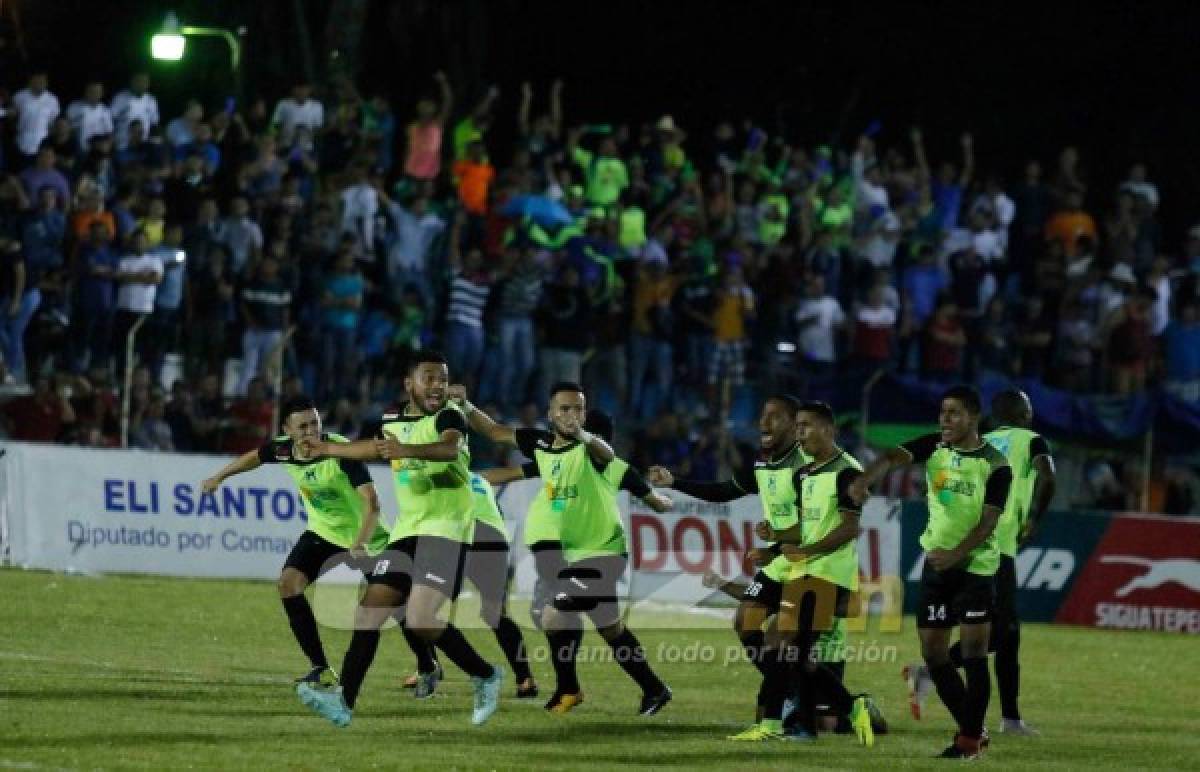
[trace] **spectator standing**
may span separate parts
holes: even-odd
[[[572,265],[565,265],[554,281],[548,284],[542,300],[540,312],[543,334],[541,357],[542,380],[541,399],[545,400],[553,384],[564,381],[578,383],[581,379],[584,354],[591,345],[592,307],[578,271]]]
[[[957,306],[951,298],[945,297],[938,302],[935,312],[925,331],[925,343],[923,347],[923,370],[926,376],[936,381],[952,382],[961,376],[963,354],[967,341],[966,334],[959,319]]]
[[[273,421],[274,404],[268,397],[268,391],[262,378],[252,378],[248,383],[246,395],[234,401],[228,411],[228,426],[225,431],[222,442],[222,450],[228,454],[242,454],[259,448],[266,444],[273,436]]]
[[[1165,387],[1168,392],[1187,402],[1200,403],[1200,307],[1193,298],[1180,307],[1179,318],[1168,323],[1163,335],[1165,362]]]
[[[33,165],[21,171],[20,178],[29,199],[36,199],[43,188],[50,188],[54,190],[57,199],[56,206],[64,210],[68,209],[72,200],[69,181],[66,177],[56,166],[56,154],[52,147],[47,144],[42,146],[37,152],[36,159]]]
[[[160,117],[157,99],[148,91],[150,83],[148,75],[144,73],[135,73],[132,77],[128,88],[119,92],[115,95],[111,106],[111,110],[116,129],[117,143],[118,150],[125,150],[129,144],[132,123],[139,122],[143,137],[149,137],[160,122]]]
[[[449,258],[452,274],[446,321],[445,349],[451,372],[469,387],[467,393],[474,393],[483,356],[484,340],[483,314],[492,290],[491,278],[485,270],[482,252],[475,246],[462,255],[460,242],[464,228],[464,214],[460,212],[451,234]]]
[[[446,229],[445,220],[429,208],[429,199],[423,195],[417,195],[409,206],[405,207],[387,197],[382,198],[391,224],[388,238],[387,259],[387,269],[388,283],[392,302],[398,301],[408,286],[415,287],[427,306],[432,306],[434,297],[429,275],[431,253],[435,242]]]
[[[438,71],[433,75],[440,91],[439,101],[424,99],[417,104],[416,119],[407,127],[407,153],[404,168],[406,174],[428,189],[440,172],[442,147],[445,126],[453,107],[453,94],[444,72]]]
[[[120,258],[113,246],[111,233],[106,223],[98,219],[90,223],[86,242],[80,247],[76,262],[77,305],[73,318],[76,331],[73,337],[77,346],[76,370],[81,373],[87,368],[108,368],[110,364],[113,324],[116,305],[116,285],[115,280]]]
[[[276,105],[271,120],[271,126],[277,132],[278,142],[282,147],[290,148],[296,136],[297,129],[303,128],[314,136],[324,128],[325,120],[323,103],[311,97],[311,85],[302,81],[293,85],[290,96],[279,100]]]
[[[630,407],[635,417],[649,416],[651,404],[645,399],[645,387],[650,379],[657,385],[659,405],[669,401],[674,372],[673,350],[674,322],[672,307],[679,283],[677,278],[668,273],[666,260],[643,258],[639,267],[633,293],[631,329],[629,339]]]
[[[85,153],[91,149],[93,137],[113,134],[115,127],[111,110],[103,101],[104,89],[103,83],[93,80],[85,86],[83,98],[71,103],[67,110],[67,116],[78,144],[79,151]]]
[[[30,77],[26,87],[16,92],[12,98],[12,105],[17,114],[15,124],[17,150],[25,159],[22,165],[27,166],[33,163],[44,140],[48,137],[51,125],[61,112],[59,100],[48,88],[48,76],[44,70],[34,72]]]
[[[249,202],[245,196],[237,196],[232,199],[230,213],[221,223],[218,230],[218,240],[229,249],[229,262],[227,269],[234,276],[241,275],[249,262],[259,259],[264,242],[262,229],[250,216]]]
[[[244,328],[242,343],[242,366],[238,392],[244,394],[251,378],[259,376],[265,363],[281,344],[285,332],[290,323],[290,308],[292,301],[292,292],[280,276],[280,266],[274,251],[275,245],[284,243],[279,241],[272,244],[273,250],[258,263],[256,276],[244,285],[240,293],[240,304]]]
[[[9,437],[16,441],[49,443],[61,440],[64,429],[75,423],[76,417],[69,398],[70,394],[63,383],[57,390],[50,376],[42,375],[36,379],[34,393],[16,398],[0,406],[0,416]]]
[[[163,278],[156,291],[154,312],[142,334],[146,336],[147,363],[154,381],[158,381],[161,376],[163,362],[166,352],[179,350],[181,312],[187,291],[188,256],[183,247],[183,229],[180,223],[171,223],[166,226],[162,243],[154,249],[163,263]]]
[[[891,358],[893,339],[897,323],[897,314],[896,309],[888,305],[883,287],[875,286],[869,291],[866,302],[859,306],[854,312],[853,355],[857,366],[866,374],[886,367]]]
[[[801,366],[818,382],[824,382],[833,375],[837,357],[836,332],[846,324],[846,316],[838,300],[826,292],[824,278],[819,275],[810,275],[805,286],[805,295],[796,308],[794,319],[798,333],[798,352],[802,360]]]
[[[529,248],[515,248],[508,250],[506,257],[510,262],[497,289],[498,299],[496,310],[499,324],[500,356],[499,392],[497,401],[506,415],[512,415],[512,411],[524,403],[529,380],[535,365],[535,333],[533,317],[541,299],[545,270],[537,263],[533,250]]]
[[[720,406],[720,415],[726,415],[735,390],[745,383],[746,354],[748,347],[748,329],[756,315],[756,302],[754,292],[744,280],[741,266],[727,264],[714,298],[711,320],[714,348],[706,379],[708,404],[712,406]]]
[[[344,242],[336,258],[332,274],[325,280],[321,299],[322,315],[321,354],[319,377],[319,390],[324,401],[353,396],[358,361],[357,334],[365,290],[365,282],[355,263],[352,243]]]
[[[1083,210],[1083,194],[1075,189],[1065,193],[1063,206],[1048,219],[1045,228],[1045,237],[1059,242],[1067,259],[1073,258],[1078,254],[1081,237],[1086,237],[1095,243],[1097,236],[1097,226],[1092,216]]]
[[[131,251],[119,260],[116,277],[117,286],[116,313],[114,323],[114,342],[117,348],[117,374],[122,378],[126,364],[126,342],[128,334],[137,321],[153,313],[157,289],[163,278],[164,268],[161,258],[151,250],[146,233],[139,228],[134,231],[131,237]],[[144,357],[146,352],[146,332],[139,330],[137,351]]]

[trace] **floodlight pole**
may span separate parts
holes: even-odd
[[[240,100],[242,96],[242,82],[240,66],[241,62],[241,36],[245,33],[245,28],[240,26],[236,32],[224,28],[183,25],[179,26],[179,33],[185,37],[219,37],[225,41],[230,50],[231,64],[235,82],[235,96]]]

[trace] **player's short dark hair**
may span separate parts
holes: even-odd
[[[977,416],[982,413],[982,401],[979,392],[973,387],[966,385],[956,385],[948,389],[942,394],[941,399],[954,399],[962,403],[969,414]]]
[[[766,402],[777,402],[787,411],[792,418],[795,418],[796,414],[801,410],[804,403],[798,398],[792,395],[784,393],[777,393],[768,397]]]
[[[823,401],[817,400],[806,400],[800,404],[797,412],[804,412],[819,416],[822,420],[831,425],[836,425],[836,418],[834,412],[830,405]]]
[[[1008,420],[1020,414],[1024,408],[1025,397],[1023,392],[1015,388],[1001,391],[994,396],[991,402],[991,412],[994,418]]]
[[[615,429],[612,417],[604,411],[597,409],[590,409],[587,412],[583,426],[584,430],[599,437],[610,444],[612,443]]]
[[[548,395],[551,400],[559,393],[567,391],[577,393],[584,393],[583,388],[577,383],[569,381],[560,381],[553,384],[550,389]]]
[[[288,399],[282,406],[280,414],[282,421],[286,423],[290,416],[295,413],[318,409],[314,400],[306,395],[299,395]]]
[[[429,349],[422,349],[412,354],[409,360],[405,373],[410,374],[423,364],[448,365],[446,358],[441,352]]]

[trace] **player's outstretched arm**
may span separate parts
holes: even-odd
[[[711,570],[705,571],[702,577],[702,583],[705,587],[719,590],[735,600],[741,600],[748,584],[734,580],[725,580],[720,576]]]
[[[505,467],[488,469],[477,473],[493,486],[505,484],[519,480],[525,479],[526,475],[522,467]]]
[[[485,437],[493,443],[513,446],[517,445],[515,429],[495,422],[492,418],[472,404],[467,398],[465,386],[461,384],[454,384],[449,387],[448,398],[460,405],[471,430]]]
[[[1032,502],[1026,523],[1020,536],[1020,542],[1023,546],[1036,534],[1042,518],[1050,505],[1056,490],[1057,484],[1056,469],[1053,459],[1049,454],[1036,456],[1033,461],[1033,466],[1037,474],[1032,497]]]
[[[373,440],[379,456],[387,460],[406,459],[447,462],[454,461],[458,456],[464,433],[459,429],[446,429],[441,432],[437,441],[417,444],[402,443],[393,437]]]
[[[732,501],[755,492],[745,490],[733,479],[722,482],[707,482],[683,480],[676,479],[672,473],[664,467],[655,465],[647,470],[646,480],[652,485],[670,488],[708,502],[721,503]]]
[[[619,487],[628,491],[656,512],[663,513],[672,510],[674,505],[670,497],[654,490],[646,479],[634,467],[628,467],[625,472]]]
[[[363,439],[352,442],[340,442],[318,441],[305,445],[302,449],[310,458],[329,457],[362,461],[374,461],[383,458],[379,451],[377,439]]]
[[[240,456],[229,463],[213,476],[203,481],[201,488],[202,493],[214,493],[224,481],[230,477],[253,470],[261,466],[261,462],[258,450],[253,450]]]
[[[915,460],[913,454],[902,446],[897,446],[888,449],[867,465],[862,474],[850,484],[848,491],[849,495],[857,505],[861,505],[869,493],[869,489],[877,483],[893,469],[911,463]]]

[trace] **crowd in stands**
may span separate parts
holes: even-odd
[[[396,102],[340,79],[319,91],[298,82],[284,98],[212,105],[195,99],[162,114],[146,74],[136,74],[109,99],[111,83],[91,82],[75,100],[59,99],[46,72],[36,72],[5,102],[0,184],[0,379],[18,396],[0,407],[0,430],[15,438],[117,446],[129,332],[136,328],[128,442],[137,447],[212,452],[244,451],[269,437],[276,391],[316,395],[338,431],[357,436],[401,390],[404,354],[423,345],[441,348],[478,403],[509,419],[536,422],[546,383],[580,380],[660,451],[693,465],[689,476],[715,476],[734,452],[718,436],[731,399],[746,383],[818,394],[884,368],[949,382],[986,376],[1037,378],[1072,392],[1126,394],[1160,386],[1184,401],[1200,401],[1200,225],[1176,244],[1158,226],[1159,194],[1146,166],[1135,162],[1117,189],[1096,188],[1076,148],[1044,148],[1021,169],[996,169],[967,132],[950,158],[929,158],[920,129],[883,132],[877,123],[841,144],[766,132],[749,122],[685,127],[668,114],[630,125],[567,125],[560,80],[540,97],[524,83],[506,113],[497,87],[466,104],[441,72],[434,75],[429,97]]]

